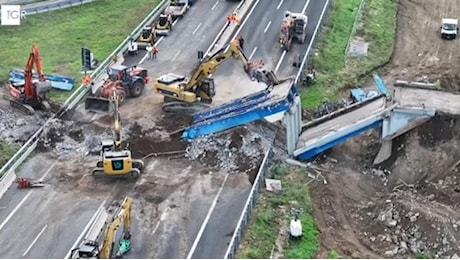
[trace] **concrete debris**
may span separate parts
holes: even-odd
[[[12,107],[11,109],[4,107],[0,109],[0,139],[12,142],[16,142],[23,143],[34,133],[42,126],[45,121],[46,120],[38,115],[26,116],[24,115],[18,118],[18,112],[12,111]]]

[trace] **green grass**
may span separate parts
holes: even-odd
[[[329,252],[328,255],[328,259],[338,259],[339,257],[338,253],[335,251],[333,250]]]
[[[19,147],[18,145],[14,144],[1,140],[0,141],[0,168],[18,151]]]
[[[317,230],[313,219],[309,212],[311,205],[311,201],[305,181],[308,177],[306,172],[291,168],[273,167],[267,178],[281,179],[284,192],[280,194],[276,194],[263,191],[254,210],[236,258],[239,259],[265,259],[269,258],[273,247],[277,239],[282,224],[288,226],[291,218],[290,209],[293,207],[297,208],[302,207],[306,211],[299,217],[302,223],[303,233],[303,238],[299,241],[289,241],[289,242],[283,253],[285,258],[294,258],[301,259],[312,258],[316,253],[318,249]],[[279,220],[286,220],[281,222]]]
[[[48,74],[57,74],[75,77],[77,83],[75,89],[80,85],[82,76],[80,72],[81,66],[81,47],[87,47],[92,50],[96,59],[103,61],[133,30],[145,17],[149,13],[156,7],[160,0],[134,0],[130,1],[120,0],[101,0],[83,5],[41,14],[29,15],[20,26],[0,26],[0,33],[2,39],[0,43],[0,49],[5,50],[0,52],[0,81],[6,81],[9,69],[24,69],[32,44],[37,44],[40,52],[44,72]],[[70,91],[53,90],[50,96],[57,101],[63,101],[70,95]]]
[[[396,3],[392,0],[366,0],[362,13],[357,23],[356,32],[354,37],[360,37],[369,43],[368,57],[359,58],[346,58],[345,51],[350,37],[361,0],[349,0],[345,1],[334,1],[317,47],[319,51],[312,62],[317,72],[317,80],[316,84],[309,88],[302,91],[302,104],[304,108],[312,108],[317,106],[325,99],[334,99],[339,96],[342,89],[357,86],[363,74],[369,73],[374,68],[385,63],[390,59],[393,47],[395,32],[395,25]]]

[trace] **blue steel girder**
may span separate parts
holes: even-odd
[[[373,74],[374,81],[376,84],[380,93],[384,94],[388,97],[392,96],[390,94],[390,93],[386,87],[382,79],[376,74],[374,76]]]
[[[197,125],[192,126],[186,129],[183,133],[182,138],[185,140],[190,140],[196,138],[200,136],[206,135],[218,132],[249,123],[265,117],[285,111],[289,110],[290,104],[286,99],[282,101],[274,104],[268,104],[264,106],[259,106],[251,109],[239,114],[215,119],[214,122]]]
[[[329,136],[326,136],[315,143],[303,148],[298,149],[294,152],[294,156],[302,160],[307,160],[337,145],[342,143],[351,138],[365,131],[376,127],[381,126],[383,119],[381,115],[377,115],[370,118],[361,122],[355,124],[347,128],[337,132]]]

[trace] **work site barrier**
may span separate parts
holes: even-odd
[[[76,106],[85,96],[88,92],[90,88],[83,85],[81,85],[64,103],[61,109],[44,123],[44,125],[38,129],[10,160],[0,169],[0,187],[7,187],[11,186],[10,179],[10,174],[15,171],[18,166],[22,164],[25,159],[33,152],[36,147],[40,137],[44,130],[55,118],[59,118],[66,112],[76,107]],[[109,55],[107,59],[102,62],[96,70],[92,72],[91,77],[96,84],[105,76],[107,67],[113,63],[113,57],[119,56],[127,51],[128,42],[132,38],[137,38],[140,34],[144,26],[149,24],[156,20],[166,7],[170,4],[170,0],[163,0],[134,30],[118,47],[118,48]]]
[[[270,160],[272,151],[269,149],[266,154],[254,181],[253,186],[246,202],[245,206],[226,252],[225,259],[234,259],[243,236],[244,232],[247,227],[251,214],[259,196],[259,193],[264,182],[266,174],[269,168]],[[305,70],[305,65],[309,62],[311,55],[311,51],[318,38],[320,31],[331,5],[332,0],[327,0],[327,1],[323,9],[317,25],[312,36],[295,79],[295,85],[299,86],[306,77]]]

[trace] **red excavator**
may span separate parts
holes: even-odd
[[[10,104],[14,107],[27,114],[31,115],[35,114],[35,110],[49,110],[50,106],[47,100],[46,94],[52,89],[51,82],[45,79],[45,76],[42,71],[42,66],[37,45],[33,45],[32,49],[27,62],[24,73],[24,81],[17,83],[9,82],[9,91],[13,99],[10,100]],[[39,77],[38,81],[33,80],[33,71],[34,63]]]

